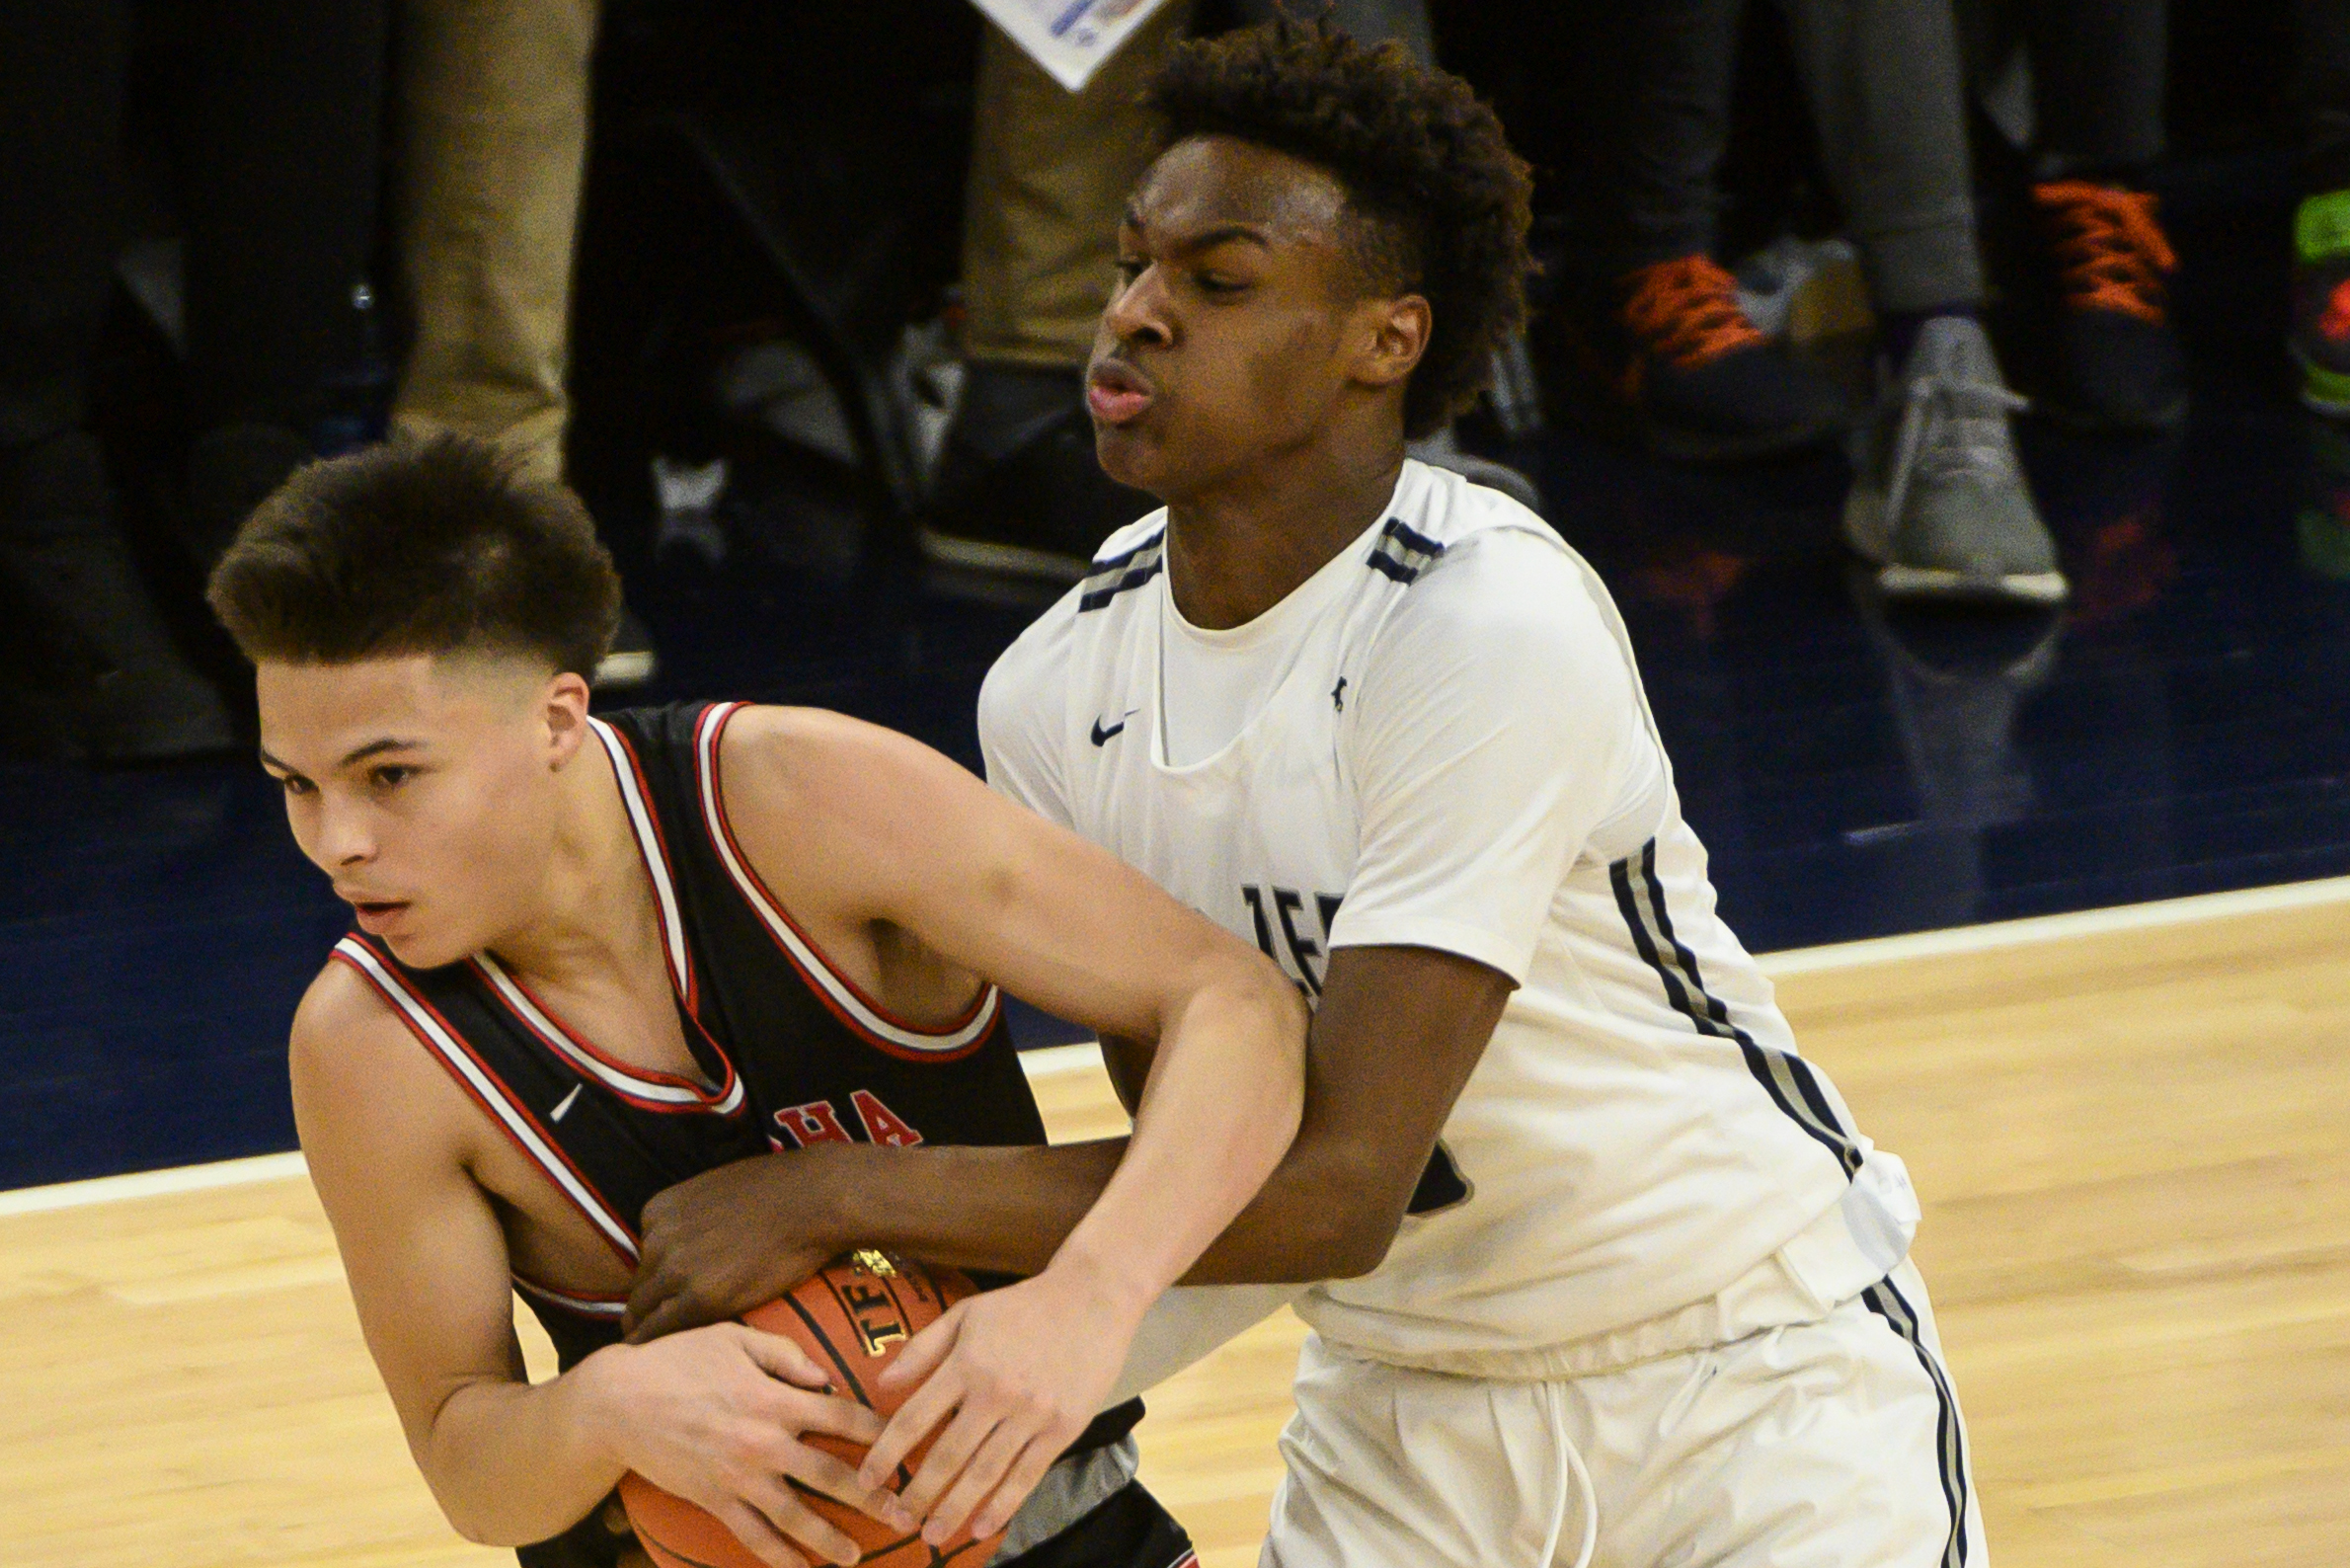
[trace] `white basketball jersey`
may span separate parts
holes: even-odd
[[[1181,767],[1166,759],[1161,651],[1177,623],[1163,568],[1163,510],[1112,536],[1086,579],[1024,634],[992,669],[980,700],[980,730],[990,783],[1144,871],[1175,896],[1271,955],[1312,998],[1335,946],[1401,944],[1452,951],[1505,972],[1519,987],[1443,1131],[1439,1153],[1380,1268],[1307,1291],[1297,1310],[1327,1339],[1371,1357],[1474,1371],[1539,1366],[1541,1351],[1640,1324],[1712,1297],[1773,1256],[1822,1309],[1874,1284],[1905,1256],[1918,1213],[1901,1163],[1860,1137],[1828,1079],[1799,1058],[1767,981],[1716,915],[1703,848],[1683,819],[1619,617],[1597,576],[1537,517],[1499,493],[1409,461],[1383,518],[1260,622],[1292,645],[1252,714],[1222,748]]]

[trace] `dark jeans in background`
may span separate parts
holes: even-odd
[[[185,240],[185,307],[191,427],[249,421],[302,427],[315,411],[322,374],[356,357],[352,291],[374,246],[387,21],[384,0],[182,0],[147,11],[122,0],[0,0],[0,447],[23,445],[79,426],[85,418],[92,353],[108,301],[112,267],[124,236],[124,119],[134,28],[157,30],[170,75],[175,208]]]

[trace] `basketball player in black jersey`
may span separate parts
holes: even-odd
[[[806,1485],[912,1533],[920,1522],[803,1435],[874,1442],[884,1427],[789,1343],[731,1324],[621,1344],[647,1202],[667,1186],[750,1154],[835,1142],[1035,1144],[1044,1133],[1002,1027],[995,980],[1073,1020],[1159,1046],[1133,1147],[1090,1215],[1023,1280],[964,1302],[918,1341],[934,1399],[951,1404],[956,1505],[1024,1564],[1164,1568],[1189,1556],[1180,1531],[1132,1481],[1131,1407],[1096,1419],[1142,1312],[1248,1200],[1293,1136],[1301,1094],[1303,1008],[1277,969],[1097,849],[1008,805],[951,762],[901,737],[826,713],[726,704],[589,717],[586,680],[616,622],[617,579],[575,497],[510,477],[486,450],[454,442],[314,464],[259,510],[213,576],[209,600],[258,669],[263,764],[282,782],[294,836],[357,915],[296,1013],[289,1055],[298,1127],[369,1344],[420,1466],[452,1524],[473,1540],[520,1546],[532,1567],[623,1561],[604,1501],[629,1468],[707,1508],[777,1568],[858,1553],[794,1495]],[[529,1385],[512,1335],[509,1290],[518,1290],[560,1350],[561,1375]]]

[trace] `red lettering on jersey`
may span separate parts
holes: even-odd
[[[852,1092],[852,1100],[871,1142],[888,1146],[904,1147],[923,1143],[922,1135],[890,1110],[870,1091],[860,1089]]]
[[[791,1140],[794,1147],[805,1147],[822,1142],[850,1142],[854,1140],[842,1126],[830,1101],[821,1100],[776,1111],[773,1120]]]

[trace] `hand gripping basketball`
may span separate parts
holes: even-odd
[[[832,1376],[836,1391],[887,1417],[903,1402],[905,1392],[883,1389],[879,1375],[892,1366],[905,1343],[975,1290],[962,1274],[865,1250],[837,1258],[778,1299],[744,1315],[745,1326],[793,1341]],[[766,1560],[748,1548],[722,1520],[632,1472],[621,1481],[620,1495],[640,1541],[659,1568],[766,1568]],[[860,1568],[980,1568],[993,1554],[1002,1532],[976,1538],[966,1529],[934,1548],[912,1529],[896,1529],[795,1482],[791,1485],[804,1507],[854,1541]],[[813,1432],[803,1441],[853,1467],[867,1456],[861,1444]],[[929,1447],[927,1441],[905,1456],[894,1478],[902,1487]]]

